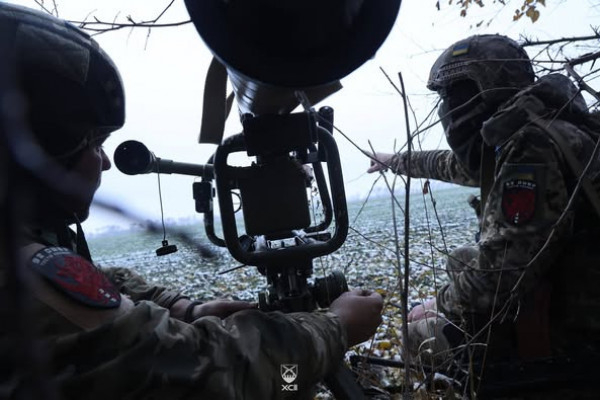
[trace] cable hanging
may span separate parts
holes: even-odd
[[[160,208],[161,216],[161,220],[163,231],[163,235],[162,246],[157,249],[156,252],[157,256],[162,256],[167,255],[173,253],[177,251],[176,245],[169,245],[168,241],[166,238],[166,229],[164,219],[164,212],[162,199],[162,195],[160,175],[160,168],[159,170],[160,163],[157,162],[156,164],[157,172],[156,170],[158,181],[158,188]]]

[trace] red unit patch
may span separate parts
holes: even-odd
[[[103,273],[90,262],[66,248],[58,247],[47,247],[36,253],[29,262],[30,266],[52,283],[52,285],[73,299],[88,306],[100,308],[115,308],[120,306],[120,296],[119,292]]]
[[[510,224],[517,225],[521,225],[531,221],[534,216],[536,207],[536,182],[530,180],[518,179],[513,179],[504,183],[502,199],[502,207],[503,215]]]

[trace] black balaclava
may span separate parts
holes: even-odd
[[[474,81],[464,80],[455,83],[440,94],[442,98],[438,111],[448,144],[461,164],[470,174],[472,178],[478,180],[480,172],[482,139],[480,132],[483,123],[494,114],[497,108],[486,103],[479,94],[479,90]]]

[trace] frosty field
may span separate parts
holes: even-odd
[[[265,286],[265,280],[254,267],[246,267],[224,274],[217,272],[239,266],[238,262],[230,256],[226,249],[214,247],[205,237],[203,225],[199,222],[193,225],[167,226],[167,239],[178,246],[178,252],[158,258],[154,251],[162,241],[162,232],[147,232],[142,230],[116,231],[88,237],[95,263],[106,266],[123,266],[132,268],[154,283],[180,289],[193,298],[208,299],[218,297],[225,297],[255,301],[257,292]],[[466,200],[469,194],[477,192],[472,189],[452,188],[436,191],[432,194],[411,194],[410,211],[410,302],[433,294],[434,284],[441,284],[445,277],[443,272],[445,251],[467,243],[473,243],[477,225],[474,212],[468,205]],[[314,261],[314,276],[323,276],[335,268],[343,270],[350,286],[376,290],[389,295],[387,300],[393,303],[397,294],[398,271],[391,196],[386,196],[366,201],[356,201],[349,203],[350,232],[344,246],[336,252]],[[404,213],[396,206],[396,216],[399,248],[403,253],[404,243]],[[209,247],[215,255],[209,258],[203,258],[198,251],[197,245]],[[173,235],[178,229],[192,239],[193,243],[188,243]],[[404,207],[403,195],[397,195],[397,204]],[[404,256],[400,254],[401,269],[404,270]],[[435,211],[431,198],[435,199]]]
[[[176,243],[179,251],[159,258],[154,254],[163,237],[162,232],[149,233],[142,230],[115,232],[90,237],[89,242],[95,262],[106,266],[123,266],[133,268],[150,282],[181,290],[192,298],[203,299],[225,298],[257,301],[257,294],[265,288],[266,280],[255,267],[243,267],[224,274],[218,272],[240,266],[226,250],[211,245],[204,233],[200,218],[197,224],[176,227],[192,239],[190,244],[173,235],[174,226],[168,227],[167,234],[170,244]],[[377,291],[385,297],[383,320],[372,339],[353,348],[347,355],[362,354],[398,361],[402,351],[401,332],[402,323],[399,279],[405,268],[403,253],[397,257],[397,248],[404,250],[404,212],[395,207],[397,238],[394,228],[391,197],[389,195],[367,200],[348,203],[350,227],[348,237],[341,249],[332,254],[314,260],[314,276],[325,276],[333,269],[343,270],[350,287],[358,287]],[[427,194],[412,194],[410,200],[410,257],[409,304],[434,296],[435,289],[445,282],[445,253],[461,245],[474,243],[477,224],[475,213],[467,203],[468,195],[477,193],[475,189],[451,188]],[[393,392],[399,391],[403,380],[403,368],[380,368],[371,381],[371,385]],[[198,251],[198,245],[212,248],[214,257],[203,258]],[[331,398],[322,387],[318,399]],[[404,207],[404,196],[398,196],[395,203]],[[401,264],[398,269],[398,258]]]

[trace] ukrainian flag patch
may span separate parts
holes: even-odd
[[[457,56],[465,54],[467,54],[469,50],[469,46],[468,43],[465,43],[454,46],[452,53],[452,57]]]

